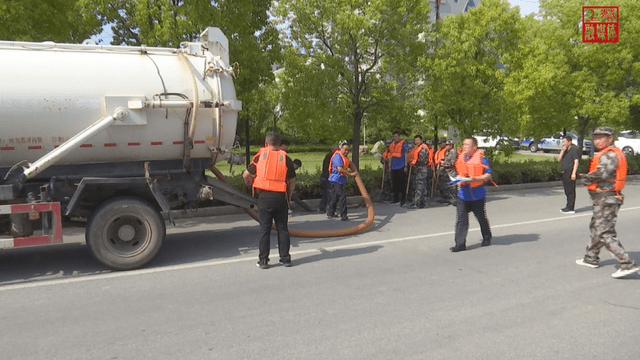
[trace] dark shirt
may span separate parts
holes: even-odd
[[[321,178],[327,179],[329,175],[329,166],[332,156],[334,152],[332,151],[331,151],[327,153],[323,161],[321,177]]]
[[[576,146],[572,144],[565,152],[563,155],[562,160],[562,172],[572,172],[573,170],[574,160],[580,160],[581,157],[578,150],[577,146]]]

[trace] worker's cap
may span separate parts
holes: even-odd
[[[339,146],[342,147],[344,145],[349,145],[348,140],[343,140],[339,142]]]
[[[447,141],[445,137],[441,137],[443,138],[439,138],[439,144],[443,143],[447,143],[445,142]]]
[[[604,126],[603,127],[599,127],[595,129],[592,133],[592,135],[603,135],[612,136],[614,135],[614,131],[613,128]]]
[[[392,139],[386,139],[385,143],[386,145],[390,145],[392,143]]]
[[[454,145],[454,142],[451,140],[447,140],[446,143],[446,145]]]
[[[425,143],[429,145],[432,145],[433,144],[431,140],[426,140]]]

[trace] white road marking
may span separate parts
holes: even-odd
[[[250,261],[256,261],[255,256],[224,260],[215,260],[179,265],[168,266],[159,268],[152,268],[118,272],[114,272],[99,274],[90,274],[68,278],[47,280],[35,280],[30,282],[4,285],[0,285],[0,291],[5,291],[65,284],[133,276],[205,267],[229,264]],[[311,254],[320,254],[324,251],[331,251],[350,248],[379,245],[421,239],[453,235],[455,231],[440,232],[442,233],[419,235],[392,239],[388,239],[359,243],[349,244],[313,249],[303,250],[291,252],[292,256]],[[579,214],[565,215],[558,217],[513,223],[491,226],[492,229],[504,228],[509,227],[527,225],[563,220],[574,217],[585,217],[592,216],[591,211]],[[640,206],[620,209],[620,212],[632,211],[640,209]],[[470,228],[469,231],[479,231],[479,228]]]

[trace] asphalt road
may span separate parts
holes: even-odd
[[[376,222],[368,232],[345,238],[292,239],[293,268],[257,269],[257,224],[244,214],[185,221],[168,227],[169,233],[160,254],[145,270],[108,272],[91,258],[78,231],[66,238],[76,243],[43,248],[0,251],[0,352],[2,359],[521,359],[631,359],[639,357],[638,330],[640,315],[640,274],[621,281],[610,277],[618,264],[603,250],[600,269],[577,266],[574,261],[582,256],[589,237],[590,207],[585,188],[579,188],[576,215],[561,215],[559,209],[565,205],[561,187],[491,193],[486,207],[494,236],[492,247],[479,247],[481,238],[477,223],[472,217],[467,251],[453,254],[448,250],[453,244],[454,207],[439,206],[411,211],[389,205],[376,206]],[[618,236],[636,262],[640,261],[640,182],[632,181],[625,190],[626,200],[618,220]],[[343,222],[326,219],[323,214],[296,215],[289,226],[308,230],[348,226]],[[365,219],[365,209],[350,209],[351,225]],[[277,249],[272,249],[272,262],[277,261]]]

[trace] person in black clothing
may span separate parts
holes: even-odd
[[[563,147],[557,159],[562,162],[562,179],[564,190],[566,197],[566,206],[560,211],[564,214],[571,214],[575,213],[576,184],[577,172],[580,158],[581,158],[578,147],[572,144],[572,138],[569,136],[564,136],[562,140]]]
[[[323,161],[322,170],[320,177],[320,184],[322,191],[322,197],[319,203],[318,211],[323,213],[326,212],[326,206],[328,202],[329,198],[329,185],[328,187],[329,168],[330,162],[333,155],[339,148],[337,145],[333,145],[330,151],[326,155]]]
[[[272,223],[275,222],[278,236],[278,243],[280,259],[279,263],[287,267],[291,266],[290,245],[290,237],[288,229],[288,200],[295,186],[296,176],[293,164],[290,158],[286,157],[286,180],[271,180],[267,179],[266,183],[279,183],[278,189],[268,189],[269,186],[258,185],[261,176],[256,177],[257,170],[262,164],[263,157],[267,158],[272,151],[277,155],[280,150],[280,139],[277,133],[268,133],[265,140],[267,146],[259,151],[242,175],[246,184],[254,187],[258,194],[258,212],[260,227],[259,252],[259,260],[257,264],[261,269],[269,268],[270,238]],[[269,166],[275,165],[270,162]],[[281,181],[287,183],[282,185]]]

